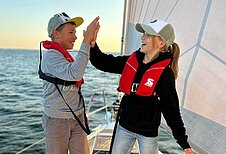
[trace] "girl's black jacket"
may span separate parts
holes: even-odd
[[[121,102],[122,104],[122,109],[120,113],[120,117],[119,124],[123,127],[133,132],[149,137],[154,137],[158,136],[158,128],[160,125],[161,117],[161,113],[162,113],[168,125],[171,129],[174,137],[182,148],[185,149],[190,147],[187,141],[187,137],[181,115],[180,114],[179,102],[175,86],[175,80],[173,72],[170,67],[166,67],[160,77],[156,85],[155,92],[158,94],[154,96],[139,96],[132,93],[129,95],[124,95]],[[92,65],[96,68],[105,72],[115,73],[122,74],[125,64],[129,56],[114,56],[110,54],[103,54],[97,45],[90,49],[90,60]],[[142,61],[144,57],[144,53],[140,52],[140,50],[137,50],[138,67],[134,82],[139,83],[145,71],[152,65],[158,62],[167,58],[172,58],[171,53],[162,53],[155,59],[147,64],[144,64]]]

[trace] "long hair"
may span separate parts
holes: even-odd
[[[177,43],[174,42],[169,48],[169,50],[168,48],[169,52],[173,55],[173,60],[170,66],[173,71],[175,79],[177,79],[178,75],[179,68],[178,66],[178,62],[180,53],[180,49]]]

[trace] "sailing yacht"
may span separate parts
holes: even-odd
[[[141,34],[135,30],[135,24],[139,22],[144,22],[148,23],[155,19],[159,19],[164,20],[172,24],[175,30],[176,36],[176,42],[179,44],[181,51],[179,63],[179,75],[176,81],[180,104],[182,117],[189,137],[189,142],[194,150],[200,154],[226,154],[226,67],[226,8],[226,0],[167,0],[124,0],[124,7],[121,49],[121,54],[129,54],[140,47],[140,40]],[[91,153],[108,153],[114,125],[112,118],[107,118],[106,124],[98,126],[88,137],[91,149]],[[91,115],[101,110],[106,110],[106,115],[112,114],[106,109],[110,106],[104,103],[103,107],[87,115]],[[170,130],[162,117],[162,126],[166,130],[170,132]],[[135,144],[133,153],[140,153],[138,148]],[[105,117],[114,117],[111,115]]]

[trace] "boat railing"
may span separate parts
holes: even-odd
[[[99,89],[95,91],[94,91],[90,98],[89,102],[87,106],[86,113],[88,118],[93,116],[95,114],[103,110],[105,110],[105,114],[106,118],[105,119],[105,123],[102,124],[98,126],[93,129],[92,130],[91,134],[90,134],[87,136],[88,140],[95,138],[95,137],[99,132],[105,128],[110,121],[111,119],[111,114],[108,110],[108,108],[110,108],[119,107],[116,105],[109,105],[106,100],[105,91],[104,89]],[[100,91],[102,93],[103,101],[103,106],[94,110],[90,112],[90,109],[94,103],[94,101],[93,101],[96,94],[99,94]],[[46,139],[44,138],[41,139],[26,147],[17,152],[16,153],[16,154],[20,154],[30,149],[36,145],[40,144]],[[26,118],[32,115],[32,113],[30,114],[25,116],[17,119],[18,120]],[[89,150],[92,151],[93,149]],[[93,148],[93,147],[94,146],[90,147]],[[95,144],[95,139],[94,142]],[[36,113],[35,111],[34,113]]]

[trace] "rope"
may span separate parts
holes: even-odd
[[[37,144],[38,144],[44,140],[46,138],[42,138],[42,139],[37,141],[29,146],[16,153],[17,154],[19,154],[27,150]]]

